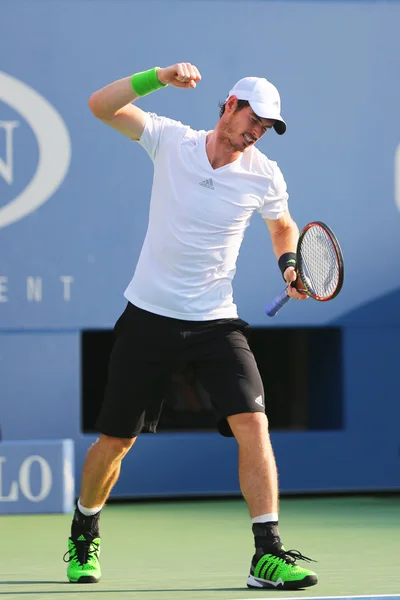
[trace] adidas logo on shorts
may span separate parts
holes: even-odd
[[[210,177],[210,179],[207,179],[200,182],[199,185],[200,185],[209,189],[215,190],[214,186],[213,181]]]
[[[258,396],[255,400],[255,402],[261,406],[264,406],[262,396]]]

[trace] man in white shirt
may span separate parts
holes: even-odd
[[[295,253],[299,230],[288,212],[286,184],[278,165],[255,148],[255,144],[270,128],[283,135],[287,126],[280,114],[280,97],[276,88],[264,78],[246,77],[235,84],[221,108],[220,119],[213,131],[195,131],[179,122],[143,111],[132,103],[138,98],[168,85],[181,88],[195,88],[201,77],[197,68],[189,63],[179,63],[166,68],[155,68],[112,83],[91,96],[89,106],[96,117],[143,146],[154,163],[154,177],[150,204],[149,225],[134,276],[126,290],[127,307],[115,325],[116,339],[110,359],[107,389],[97,426],[101,436],[88,452],[83,471],[81,491],[74,517],[69,544],[68,578],[72,582],[97,582],[101,575],[99,560],[99,515],[119,474],[122,460],[142,430],[155,432],[165,391],[172,376],[183,363],[191,365],[197,379],[210,396],[221,435],[235,436],[239,447],[239,476],[241,489],[249,508],[256,546],[246,585],[256,588],[297,589],[317,584],[317,575],[295,564],[297,559],[311,560],[296,551],[285,551],[279,538],[277,470],[269,436],[262,381],[246,338],[247,324],[239,318],[232,296],[232,284],[237,258],[244,233],[254,212],[259,212],[267,224],[278,263],[292,299],[306,299],[296,288]]]

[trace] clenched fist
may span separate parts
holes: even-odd
[[[293,267],[288,267],[284,273],[284,277],[286,282],[288,286],[287,290],[287,294],[290,298],[300,300],[304,300],[308,298],[308,296],[304,290],[304,285],[299,275],[298,275]]]
[[[165,85],[171,85],[180,88],[196,88],[197,82],[201,80],[201,76],[196,66],[195,66],[190,63],[178,63],[166,68],[159,68],[157,71],[157,76],[160,82]]]

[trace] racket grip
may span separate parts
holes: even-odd
[[[279,295],[269,304],[266,306],[265,311],[267,315],[271,317],[275,316],[280,309],[290,300],[290,298],[287,294],[287,290],[285,287],[285,290]]]

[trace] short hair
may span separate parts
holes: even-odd
[[[247,100],[238,100],[236,108],[235,107],[235,112],[237,112],[251,105],[249,103]],[[224,103],[219,103],[218,105],[220,109],[219,116],[221,119],[225,111],[226,100]]]

